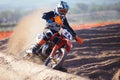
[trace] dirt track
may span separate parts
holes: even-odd
[[[92,79],[95,80],[111,80],[114,74],[120,67],[120,31],[120,24],[115,24],[117,25],[110,25],[102,27],[97,27],[89,29],[85,29],[76,31],[77,34],[83,38],[84,38],[85,42],[83,45],[77,45],[79,44],[73,41],[74,47],[72,51],[68,56],[64,65],[65,66],[68,68],[69,73],[75,74],[81,76],[81,75],[88,76]]]
[[[74,41],[73,42],[73,46],[74,46],[72,50],[68,55],[67,59],[65,61],[64,66],[68,69],[68,73],[73,74],[80,76],[86,76],[90,78],[92,80],[111,80],[115,73],[119,70],[120,66],[120,32],[120,24],[115,24],[117,25],[110,25],[102,27],[97,27],[89,29],[85,29],[76,31],[77,34],[83,38],[84,38],[85,41],[83,45],[80,45]],[[7,42],[7,40],[5,40],[0,42],[0,49],[2,52],[6,52]],[[118,72],[117,76],[114,77],[120,77],[119,72]],[[33,79],[31,78],[31,80],[35,80]],[[79,79],[75,79],[73,80],[77,80]],[[116,80],[117,78],[113,79]],[[0,64],[3,65],[3,63]],[[2,54],[1,52],[0,54]],[[3,70],[2,68],[1,70]],[[54,80],[53,78],[52,80]]]

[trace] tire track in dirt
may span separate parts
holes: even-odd
[[[84,44],[80,45],[74,41],[73,42],[73,46],[74,46],[71,52],[72,53],[69,53],[66,60],[64,64],[65,67],[68,68],[69,73],[75,74],[79,76],[85,75],[83,76],[89,76],[91,79],[96,80],[111,80],[116,71],[120,68],[120,36],[120,24],[115,24],[113,25],[109,25],[102,27],[97,27],[89,29],[85,29],[76,31],[76,33],[80,36],[85,40]]]
[[[7,39],[1,40],[0,43],[0,52],[6,52],[7,51],[8,43],[8,37]]]

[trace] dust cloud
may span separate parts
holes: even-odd
[[[21,22],[18,22],[17,26],[14,28],[13,33],[9,40],[8,45],[8,53],[15,55],[23,51],[29,47],[36,42],[35,41],[36,34],[41,33],[46,25],[45,24],[45,20],[44,20],[41,18],[43,13],[48,10],[46,9],[38,9],[34,11],[28,15],[24,17],[19,21]]]

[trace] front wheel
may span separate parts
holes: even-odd
[[[54,69],[57,69],[62,66],[63,63],[67,54],[66,55],[65,50],[66,49],[62,48],[61,49],[56,51],[54,58],[52,60],[49,56],[45,61],[44,64],[46,64],[44,65]]]

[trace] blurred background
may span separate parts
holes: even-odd
[[[94,23],[107,22],[116,21],[120,21],[120,0],[74,0],[63,0],[69,3],[70,9],[67,15],[69,23],[73,25],[79,24]],[[48,9],[48,11],[55,9],[56,5],[60,0],[0,0],[0,31],[11,31],[14,26],[18,23],[21,18],[29,14],[38,9]],[[41,19],[41,16],[40,17]]]

